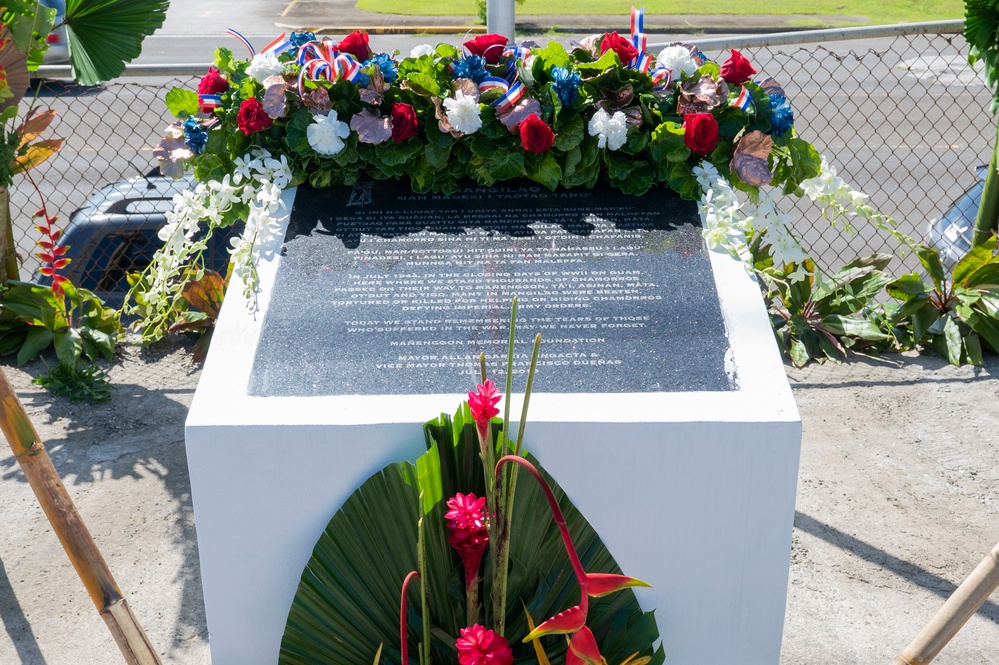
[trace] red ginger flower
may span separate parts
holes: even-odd
[[[479,432],[480,438],[485,439],[488,426],[490,419],[498,415],[500,410],[496,406],[502,397],[496,389],[494,384],[491,380],[487,380],[482,384],[477,385],[477,392],[468,392],[468,403]]]
[[[455,549],[461,559],[465,571],[466,589],[476,581],[481,560],[489,541],[485,512],[486,498],[478,498],[472,493],[465,495],[458,493],[445,504],[450,509],[444,516],[447,522],[449,544]]]
[[[459,665],[512,665],[513,659],[512,652],[507,641],[504,637],[497,635],[492,631],[477,624],[471,627],[461,629],[460,636],[456,641]]]

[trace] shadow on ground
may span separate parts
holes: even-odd
[[[189,342],[167,343],[151,352],[125,348],[108,369],[114,387],[112,401],[101,405],[73,402],[27,384],[26,377],[5,367],[63,482],[74,496],[87,496],[87,487],[97,482],[129,478],[145,483],[158,481],[172,500],[169,508],[158,508],[172,524],[166,527],[171,535],[170,550],[181,553],[184,560],[173,583],[181,586],[179,616],[170,645],[157,645],[168,652],[194,637],[207,638],[197,546],[184,441],[184,423],[199,373],[190,366]],[[11,589],[6,570],[0,561],[0,617],[23,663],[44,664],[29,621]],[[13,456],[0,458],[0,481],[27,483]],[[56,360],[43,358],[22,368],[33,379]],[[83,515],[93,533],[100,529],[100,514]],[[142,511],[142,506],[111,506],[97,502],[109,512],[118,508]],[[144,534],[120,534],[125,540]],[[108,534],[104,539],[113,541],[118,534]],[[142,565],[162,565],[150,559]],[[122,588],[127,598],[130,590]]]

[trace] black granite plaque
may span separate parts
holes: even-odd
[[[535,390],[539,392],[656,392],[733,389],[725,368],[727,337],[695,206],[670,193],[654,192],[638,198],[608,187],[550,192],[528,180],[491,187],[470,185],[454,195],[414,194],[405,182],[381,181],[324,190],[299,187],[250,381],[252,395],[436,394],[468,391],[478,378],[478,354],[484,351],[498,384],[504,371],[511,297],[520,297],[515,371],[521,391],[535,332],[543,337]]]

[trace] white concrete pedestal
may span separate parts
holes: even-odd
[[[669,665],[778,665],[781,643],[801,433],[800,421],[756,283],[727,255],[712,253],[711,260],[729,340],[738,389],[724,392],[609,394],[534,394],[525,442],[599,533],[625,573],[649,581],[655,588],[637,593],[644,610],[655,609]],[[276,664],[287,614],[303,569],[321,532],[338,507],[366,478],[391,462],[415,459],[424,449],[421,425],[441,412],[454,412],[463,395],[296,397],[249,397],[247,386],[277,260],[260,266],[261,288],[258,314],[249,312],[237,283],[230,287],[187,423],[186,438],[213,665]],[[283,197],[290,211],[294,190]]]

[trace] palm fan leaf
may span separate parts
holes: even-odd
[[[125,64],[140,55],[143,38],[151,34],[163,24],[169,0],[67,0],[64,22],[67,28],[67,39],[74,78],[81,84],[92,85],[115,78],[123,72]]]
[[[304,571],[289,613],[279,659],[280,665],[357,664],[370,662],[381,645],[384,663],[400,663],[398,615],[402,582],[407,573],[417,568],[417,522],[421,515],[415,465],[407,463],[388,466],[364,482],[346,501],[323,532]],[[530,631],[524,609],[541,621],[579,602],[579,587],[542,493],[525,475],[518,485],[512,532],[507,632],[517,665],[537,664],[534,646],[520,641]],[[456,660],[455,640],[466,616],[461,563],[448,544],[442,501],[426,516],[428,603],[431,615],[431,661],[436,665],[452,665]],[[609,663],[619,663],[635,652],[652,657],[651,665],[660,665],[664,661],[663,648],[652,649],[659,636],[653,613],[643,613],[630,590],[591,600],[588,621]],[[452,419],[445,415],[425,426],[429,449],[435,441],[440,455],[442,483],[446,498],[458,491],[482,494],[483,482],[477,439],[466,404]],[[585,569],[592,572],[622,572],[596,533],[547,474],[561,507]],[[417,585],[411,585],[408,618],[410,655],[415,658],[417,644],[422,638]],[[554,665],[565,664],[565,636],[550,636],[541,640]],[[486,556],[482,594],[484,613],[489,611],[491,564]]]
[[[993,114],[999,109],[999,92],[996,85],[999,74],[999,2],[995,0],[965,0],[965,26],[964,35],[970,47],[968,56],[969,64],[974,65],[979,59],[984,62],[986,80],[994,95],[992,106]]]
[[[26,55],[16,48],[9,27],[5,25],[0,30],[0,67],[6,76],[6,83],[12,95],[5,99],[0,100],[0,110],[19,104],[30,84],[26,59]]]

